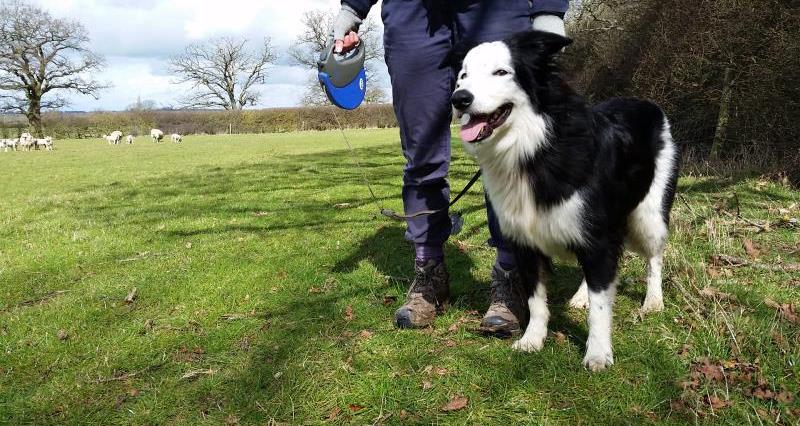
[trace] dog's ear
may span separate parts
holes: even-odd
[[[517,46],[520,50],[536,52],[546,57],[550,57],[562,51],[563,48],[571,44],[573,40],[569,38],[556,34],[548,32],[532,30],[515,34],[508,40],[509,44]]]

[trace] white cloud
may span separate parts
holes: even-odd
[[[298,0],[286,1],[264,0],[50,0],[32,0],[55,16],[79,20],[90,32],[92,50],[106,56],[107,67],[97,78],[112,83],[113,87],[102,92],[100,100],[73,95],[71,109],[82,110],[120,110],[134,102],[137,97],[154,100],[161,105],[174,105],[188,87],[173,84],[166,68],[166,61],[170,56],[181,52],[186,45],[208,38],[226,35],[243,36],[255,41],[269,36],[280,58],[269,73],[266,84],[260,88],[262,95],[261,107],[281,107],[297,105],[307,80],[312,71],[288,64],[286,50],[300,28],[300,17],[304,11],[318,8],[337,10],[341,0]],[[389,81],[385,75],[383,81]]]

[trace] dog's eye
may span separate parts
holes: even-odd
[[[507,71],[503,69],[498,69],[492,74],[495,76],[504,76],[509,74],[508,71]]]
[[[467,73],[463,73],[459,78],[459,79],[463,79],[467,77]]]

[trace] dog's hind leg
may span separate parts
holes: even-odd
[[[641,309],[642,313],[656,312],[664,310],[662,286],[662,277],[663,251],[648,259],[647,276],[647,287],[645,299]]]
[[[586,342],[587,349],[583,362],[585,367],[594,372],[603,370],[614,363],[611,337],[612,331],[613,306],[616,293],[617,281],[617,270],[620,248],[606,247],[605,250],[600,250],[579,255],[579,260],[584,271],[587,283],[589,308],[588,317],[589,334]]]
[[[539,280],[533,293],[528,299],[528,306],[530,313],[530,319],[523,336],[512,345],[512,349],[525,352],[535,352],[541,350],[543,346],[548,332],[549,311],[547,304],[546,288],[543,280]]]
[[[517,248],[515,252],[521,277],[528,290],[528,298],[527,303],[529,311],[529,321],[522,337],[512,345],[512,349],[525,352],[533,352],[541,350],[547,336],[549,316],[549,310],[547,304],[547,300],[545,280],[546,269],[543,264],[543,257],[538,251],[525,248]]]
[[[569,306],[578,309],[585,309],[588,304],[588,288],[587,283],[585,277],[580,286],[569,302]]]

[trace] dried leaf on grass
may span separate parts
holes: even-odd
[[[345,313],[344,318],[348,322],[353,320],[354,318],[354,313],[352,305],[348,305],[345,309]]]
[[[761,252],[760,251],[753,242],[752,240],[745,238],[743,241],[743,247],[746,253],[750,258],[754,260],[758,258]]]
[[[326,420],[330,422],[334,421],[339,415],[342,411],[340,407],[337,406],[337,407],[332,408],[327,417]]]
[[[64,341],[68,339],[69,337],[68,332],[67,334],[66,330],[60,329],[57,333],[57,338],[62,341]]]
[[[133,287],[124,300],[125,304],[132,304],[136,299],[138,295],[138,289],[137,287]]]
[[[368,339],[372,337],[373,336],[373,332],[370,331],[365,329],[366,330],[362,330],[359,334],[359,337],[366,339]]]
[[[443,406],[441,410],[445,412],[451,412],[460,410],[465,408],[468,404],[468,398],[464,396],[456,396],[451,398],[449,402]]]
[[[780,317],[792,323],[796,324],[800,323],[800,318],[797,313],[796,309],[794,305],[790,303],[779,303],[768,298],[767,297],[764,301],[766,305],[772,308],[776,309]]]
[[[357,412],[362,410],[366,407],[356,404],[348,404],[348,407],[351,412]]]
[[[715,395],[709,395],[706,399],[706,403],[712,408],[716,410],[731,406],[732,404],[731,400],[722,399]]]

